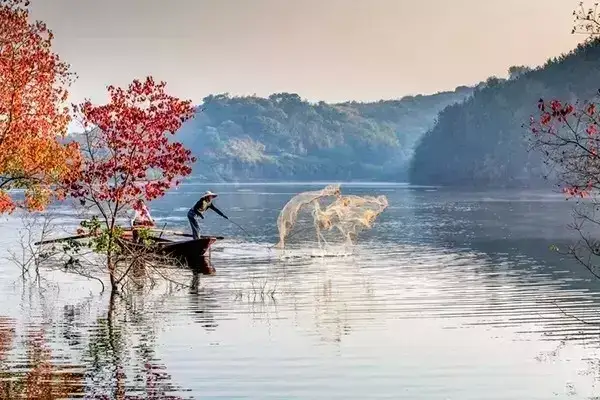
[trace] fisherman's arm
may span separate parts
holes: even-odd
[[[226,219],[230,219],[216,207],[212,204],[207,208],[211,208],[214,211],[219,215]]]

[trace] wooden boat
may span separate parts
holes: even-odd
[[[202,236],[198,239],[177,241],[155,236],[151,236],[144,243],[134,240],[133,234],[133,230],[128,230],[118,239],[120,248],[131,251],[132,255],[141,251],[151,254],[164,257],[172,260],[190,268],[190,269],[204,273],[214,273],[209,261],[211,246],[218,240],[224,239],[224,237],[218,236]],[[86,239],[90,235],[81,235],[52,239],[34,243],[37,245],[55,243],[70,240],[75,240]],[[165,233],[170,233],[179,236],[191,237],[191,235],[181,232],[158,230],[153,230]]]
[[[173,259],[176,261],[193,269],[202,269],[206,262],[205,258],[210,256],[210,247],[218,240],[222,240],[224,237],[214,236],[202,236],[198,239],[194,240],[175,241],[159,237],[152,236],[144,243],[134,241],[132,235],[126,234],[120,238],[120,246],[133,252],[142,251]]]

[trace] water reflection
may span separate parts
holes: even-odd
[[[14,318],[0,317],[0,399],[34,399],[49,400],[69,398],[136,400],[141,399],[184,399],[185,390],[173,384],[165,366],[155,354],[157,327],[143,306],[144,296],[121,297],[114,295],[109,298],[107,313],[92,320],[86,320],[89,315],[80,312],[83,307],[72,305],[65,306],[62,321],[47,321],[41,325],[31,323],[26,325],[24,334],[18,335],[17,322]],[[53,350],[51,342],[59,342],[53,333],[59,333],[65,341],[60,351]],[[85,341],[77,330],[81,328],[87,332]]]
[[[219,301],[214,290],[207,288],[201,288],[190,291],[189,300],[189,308],[193,322],[198,324],[208,331],[215,331],[218,326],[216,314],[220,310]]]
[[[16,336],[16,321],[5,317],[0,317],[0,399],[30,399],[51,400],[63,398],[82,398],[85,393],[85,375],[81,365],[73,365],[53,359],[47,335],[44,328],[29,326],[24,339],[24,346],[25,354],[19,354],[10,363],[8,353],[17,349]]]
[[[495,335],[479,327],[493,327],[506,335],[510,327],[523,334],[555,334],[556,341],[572,336],[580,326],[564,329],[570,325],[546,300],[562,296],[563,302],[576,301],[580,294],[567,290],[568,282],[554,279],[543,271],[514,269],[514,262],[475,253],[456,253],[425,246],[408,246],[392,251],[385,247],[361,248],[354,257],[315,258],[308,255],[287,260],[257,257],[250,263],[235,261],[248,259],[253,247],[224,251],[212,261],[219,267],[217,275],[207,276],[198,271],[187,273],[188,287],[184,290],[165,287],[121,297],[111,295],[103,312],[92,304],[99,302],[96,297],[64,306],[59,313],[38,312],[47,327],[48,332],[56,331],[61,337],[49,336],[62,350],[56,359],[70,360],[57,365],[75,364],[79,375],[71,377],[50,361],[53,368],[69,378],[67,390],[81,397],[100,399],[178,398],[214,396],[239,397],[247,390],[259,390],[249,383],[253,380],[275,379],[276,371],[307,378],[303,365],[318,365],[323,355],[323,346],[331,346],[363,363],[367,360],[384,360],[387,366],[405,342],[422,349],[437,342],[461,348],[463,339],[446,331],[469,327],[476,330],[479,342]],[[273,398],[302,398],[293,386],[281,384],[278,389],[270,388]],[[382,382],[393,393],[393,371],[369,362],[369,368],[388,379]],[[468,362],[454,373],[446,371],[448,379],[457,374],[470,374],[481,365],[466,360],[466,352],[457,363]],[[268,348],[270,342],[282,351],[269,368],[259,348]],[[229,379],[222,375],[239,363],[256,364],[257,368],[240,372],[238,367]],[[299,355],[292,350],[300,339],[312,344]],[[11,370],[24,369],[13,358],[4,364]],[[246,384],[236,388],[225,382],[237,377]],[[352,374],[352,362],[346,366],[338,365],[341,374]],[[261,296],[262,290],[277,287],[274,296]],[[489,351],[489,347],[473,342],[478,351]],[[52,294],[44,292],[46,303],[53,304]],[[341,394],[348,392],[336,379],[337,389]],[[156,351],[158,347],[168,360],[162,362]],[[409,373],[404,364],[397,370],[400,375]],[[173,382],[183,382],[191,392],[182,389]],[[419,386],[433,383],[422,376]],[[518,369],[520,364],[511,358],[510,365]],[[68,357],[64,354],[69,348],[76,354]],[[167,373],[167,365],[173,366],[173,376]],[[412,361],[418,354],[404,355]],[[451,362],[443,354],[440,362]],[[199,373],[185,372],[190,367]],[[257,391],[252,398],[262,398]],[[12,325],[3,324],[9,332]],[[387,347],[390,354],[381,353]],[[376,352],[368,356],[364,351]],[[418,334],[426,328],[427,334]]]
[[[87,398],[168,398],[318,398],[517,399],[566,398],[576,390],[580,399],[586,396],[583,384],[596,379],[592,371],[598,339],[597,328],[581,321],[598,321],[598,284],[574,266],[552,257],[547,245],[566,238],[556,233],[559,224],[543,215],[560,212],[551,204],[536,206],[516,198],[502,200],[495,194],[479,200],[464,194],[446,194],[400,187],[387,187],[391,206],[373,232],[366,233],[352,255],[340,257],[320,257],[309,248],[300,247],[283,255],[269,249],[270,221],[276,219],[276,205],[285,203],[286,193],[304,190],[253,186],[240,198],[256,208],[244,214],[244,203],[233,212],[248,230],[260,232],[256,240],[234,237],[236,232],[207,218],[206,226],[217,233],[228,232],[203,268],[178,274],[183,286],[163,281],[158,287],[120,297],[102,298],[90,294],[85,282],[60,281],[60,296],[48,288],[42,299],[27,293],[14,295],[10,285],[0,285],[0,294],[7,295],[7,319],[19,323],[0,323],[0,328],[19,336],[19,327],[30,321],[33,328],[44,327],[46,341],[52,345],[51,365],[74,365],[70,372],[83,372],[83,392]],[[18,352],[25,352],[25,344],[0,338],[0,364],[5,371],[19,371]],[[186,201],[173,197],[160,212],[166,216]],[[234,204],[225,190],[222,202]],[[592,376],[578,375],[579,370],[588,371]],[[360,195],[369,189],[352,188]],[[11,274],[0,269],[2,279]]]
[[[98,318],[96,324],[89,329],[95,333],[90,337],[89,350],[85,357],[89,367],[87,372],[88,378],[94,383],[88,396],[93,398],[136,399],[146,398],[159,399],[183,399],[175,393],[183,391],[180,387],[174,386],[170,381],[170,377],[166,372],[166,368],[155,355],[156,327],[140,305],[135,303],[139,297],[133,296],[122,298],[112,294],[109,300],[109,305],[106,317]]]

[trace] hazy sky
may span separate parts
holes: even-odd
[[[570,34],[573,10],[580,0],[167,0],[32,0],[33,17],[45,20],[56,34],[55,48],[80,76],[72,91],[72,100],[78,101],[85,97],[102,102],[107,84],[127,85],[133,78],[151,74],[158,80],[166,80],[172,93],[200,102],[206,94],[219,93],[268,95],[273,92],[295,92],[310,100],[340,101],[349,99],[366,100],[397,98],[407,94],[428,93],[450,89],[458,85],[477,83],[491,75],[505,76],[509,66],[517,64],[538,65],[548,58],[569,50],[584,38]]]

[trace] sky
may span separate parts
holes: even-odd
[[[92,101],[105,102],[107,84],[126,85],[134,79],[151,75],[157,80],[165,80],[171,93],[198,103],[208,94],[223,93],[266,96],[275,92],[295,92],[307,100],[335,102],[349,100],[368,101],[399,98],[405,95],[433,93],[479,82],[493,75],[505,78],[510,65],[539,65],[549,58],[572,50],[584,37],[570,34],[573,19],[572,12],[580,0],[219,0],[32,0],[32,16],[44,20],[55,33],[55,49],[79,76],[71,91],[71,101],[77,102],[89,97]]]

